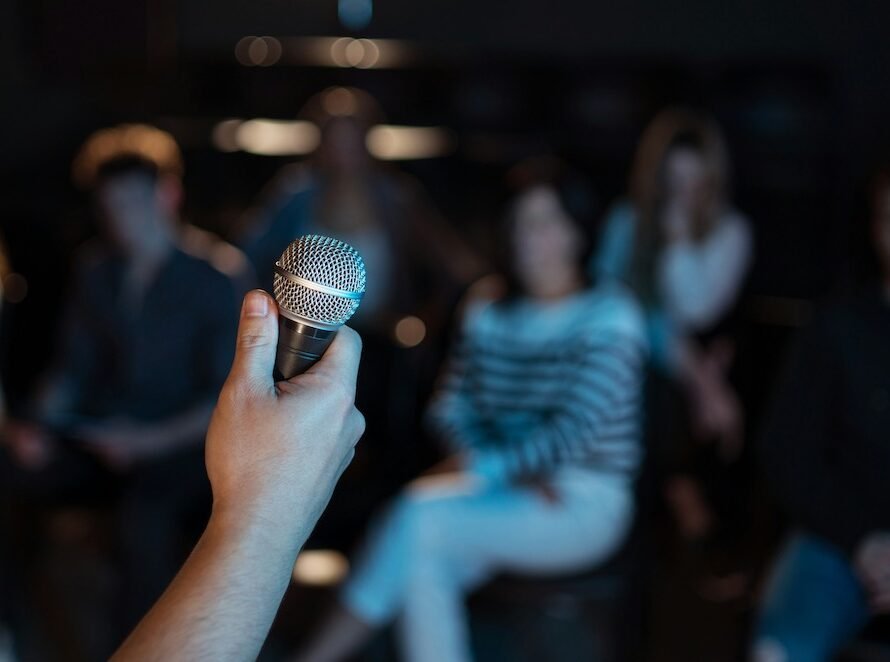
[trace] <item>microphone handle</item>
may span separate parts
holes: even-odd
[[[309,325],[294,321],[283,316],[279,316],[279,330],[274,377],[276,381],[289,379],[304,372],[319,360],[333,340],[337,331],[320,329]]]

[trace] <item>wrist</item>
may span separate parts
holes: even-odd
[[[287,509],[274,507],[261,499],[241,499],[235,502],[215,499],[207,529],[230,539],[255,539],[265,545],[270,545],[283,552],[293,552],[294,557],[304,543],[312,526],[306,523],[298,508]]]

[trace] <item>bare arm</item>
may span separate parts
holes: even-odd
[[[308,372],[289,381],[274,384],[272,374],[277,336],[276,304],[268,295],[255,291],[248,294],[242,314],[235,360],[213,415],[207,437],[206,460],[214,498],[213,514],[203,536],[176,579],[115,655],[114,660],[239,660],[256,658],[279,605],[298,552],[327,503],[335,485],[354,454],[353,447],[363,431],[364,421],[353,404],[360,345],[357,333],[344,326],[323,359]]]
[[[214,513],[207,528],[182,570],[158,602],[112,659],[117,660],[236,660],[252,659],[257,656],[283,596],[298,551],[309,531],[283,531],[270,521],[238,514],[225,515]]]

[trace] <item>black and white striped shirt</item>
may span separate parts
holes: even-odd
[[[627,475],[634,474],[641,460],[641,410],[646,346],[643,316],[631,294],[616,284],[604,284],[552,303],[533,302],[527,299],[476,304],[467,311],[461,335],[427,416],[433,427],[453,449],[468,451],[475,468],[486,476],[505,480],[516,477],[545,474],[565,464]]]

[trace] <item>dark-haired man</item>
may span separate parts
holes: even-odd
[[[246,263],[235,249],[220,243],[204,253],[192,250],[177,216],[181,195],[179,151],[169,135],[148,126],[130,125],[100,131],[88,140],[75,163],[75,176],[90,188],[102,225],[102,235],[76,255],[68,309],[63,325],[57,361],[34,404],[30,422],[11,425],[6,436],[8,451],[19,467],[0,466],[0,479],[22,502],[87,500],[116,504],[118,543],[122,553],[125,602],[120,626],[128,628],[159,595],[179,565],[186,543],[183,533],[206,519],[210,495],[203,464],[203,440],[215,400],[230,365]]]

